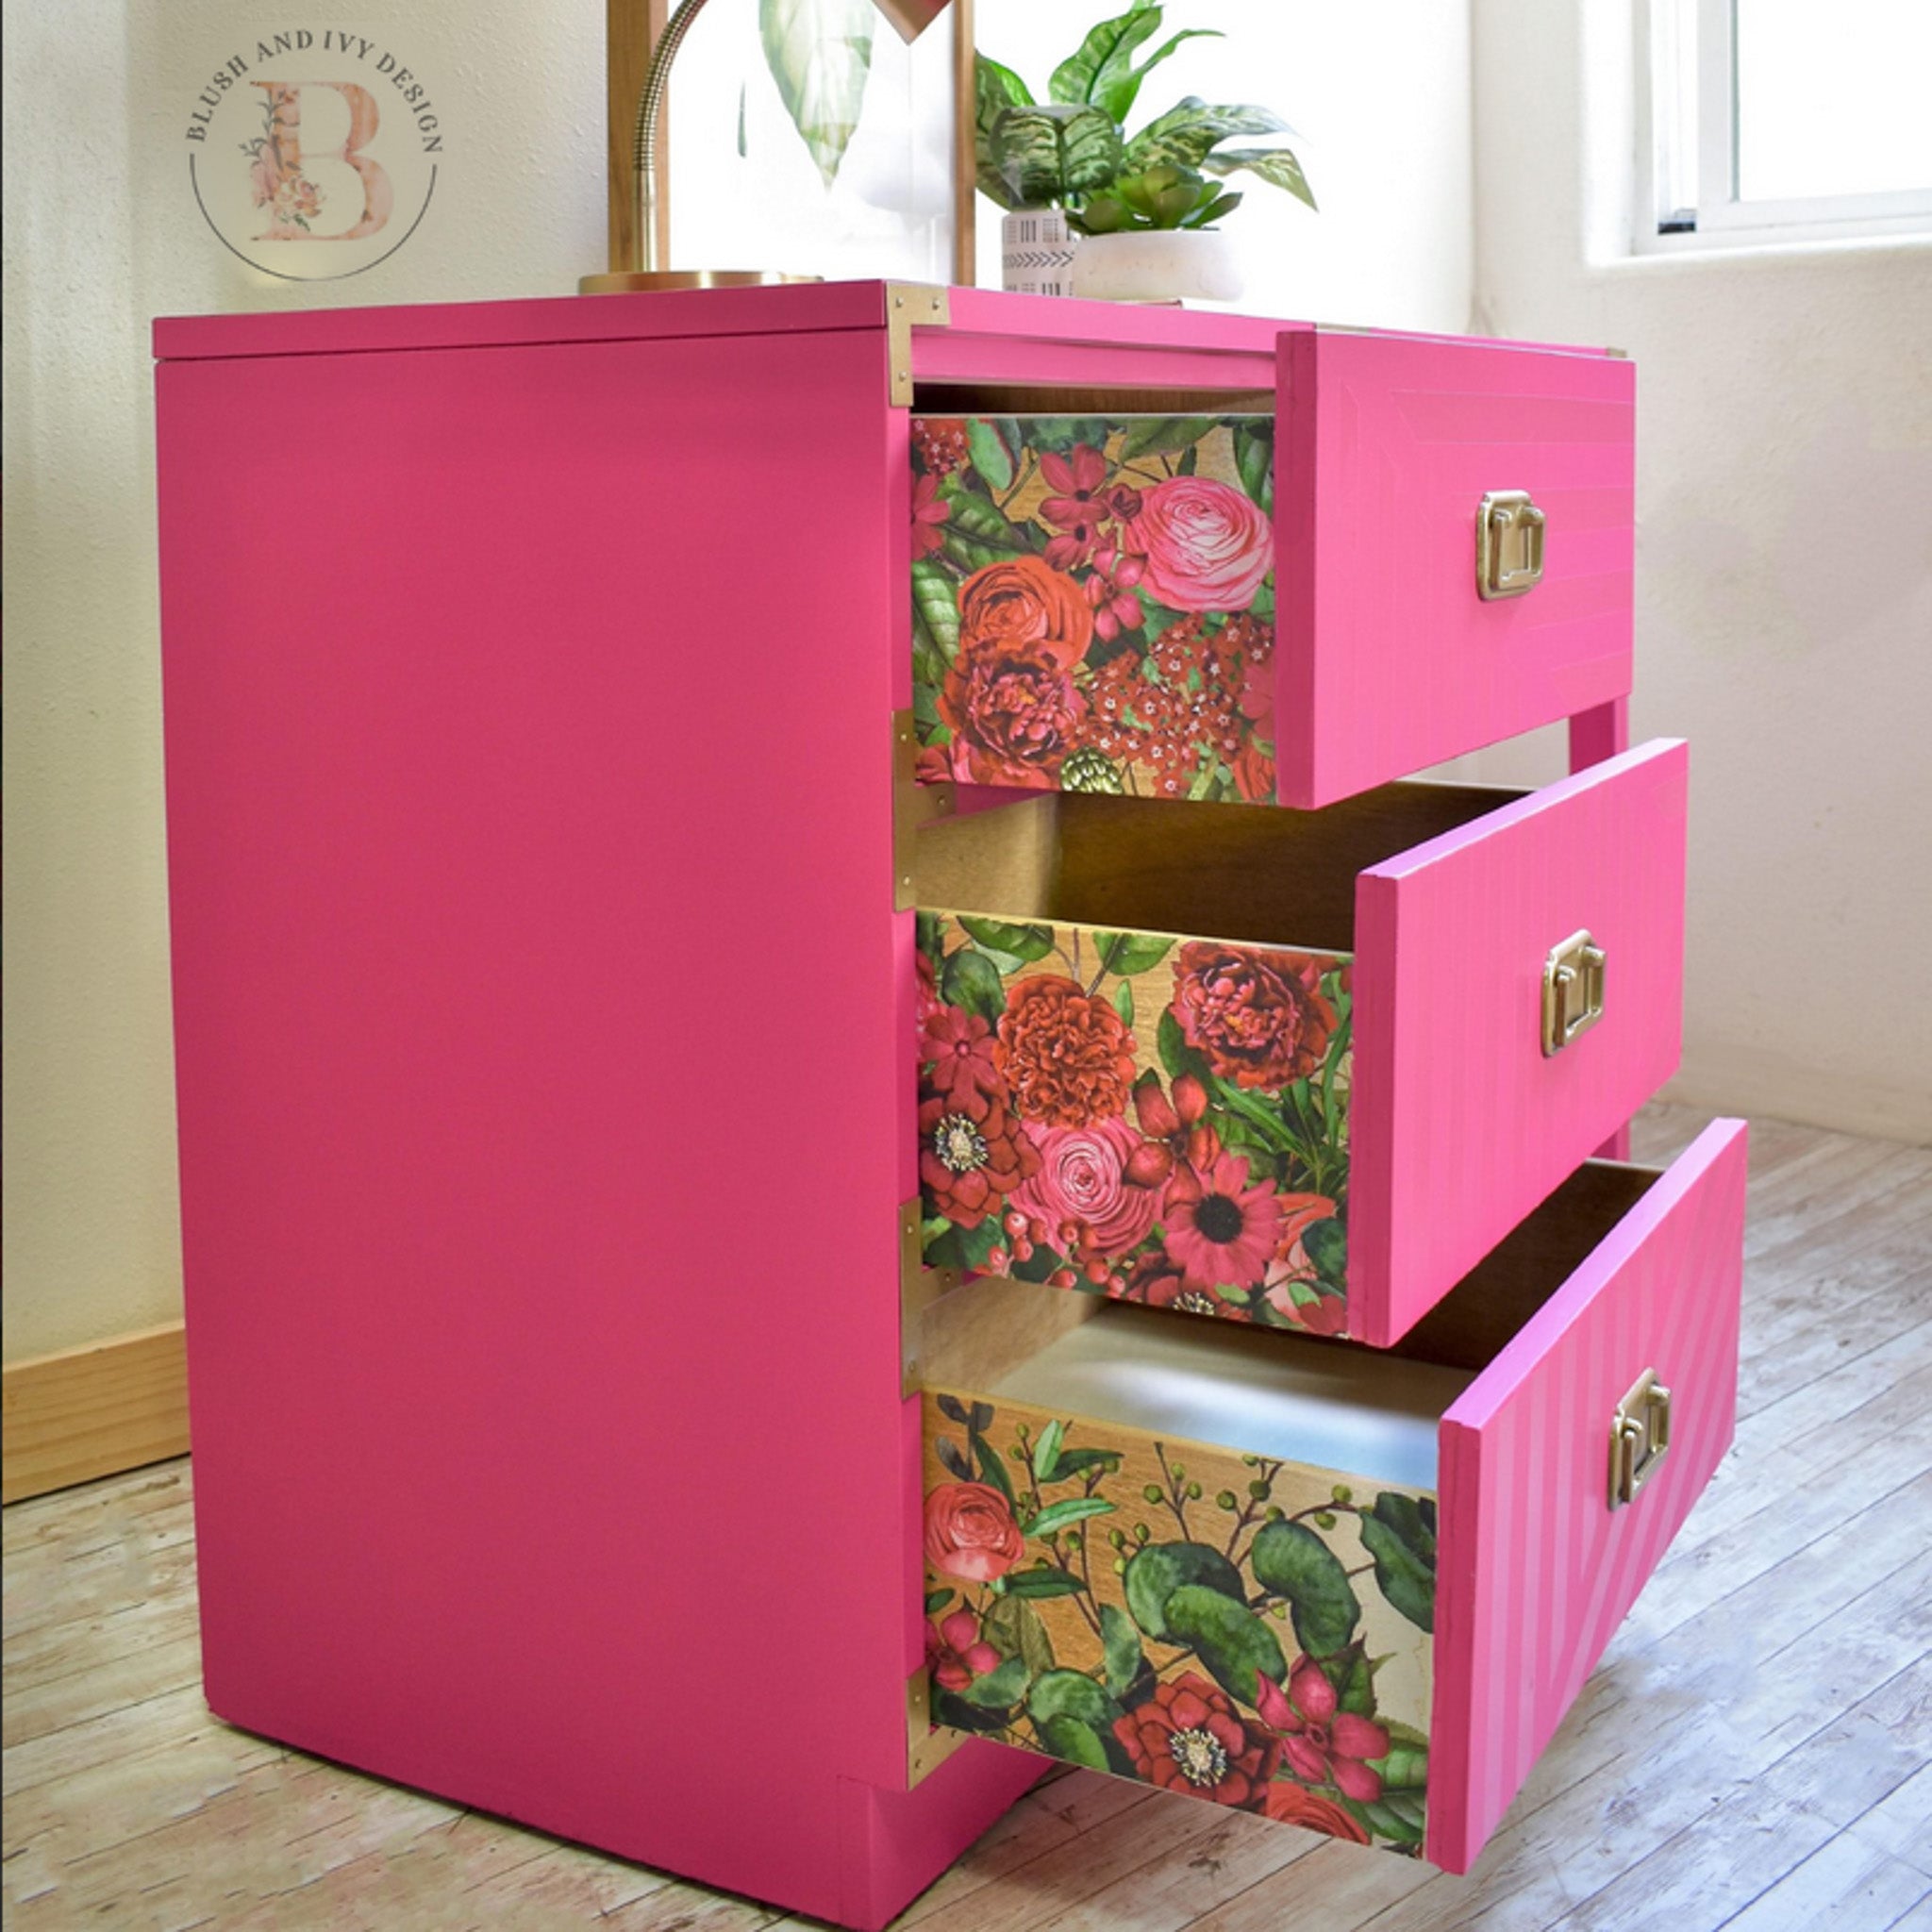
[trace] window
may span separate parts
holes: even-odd
[[[1924,0],[1649,0],[1643,54],[1650,75],[1647,191],[1640,196],[1638,247],[1647,250],[1932,231],[1932,112],[1925,98],[1932,71],[1932,6]]]

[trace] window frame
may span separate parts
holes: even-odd
[[[1738,125],[1735,54],[1735,0],[1640,0],[1633,9],[1638,37],[1636,122],[1638,174],[1633,246],[1639,254],[1806,244],[1874,237],[1932,234],[1932,188],[1751,201],[1736,199]],[[1694,88],[1688,79],[1685,40],[1694,40]]]

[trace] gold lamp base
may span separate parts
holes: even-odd
[[[824,276],[767,271],[675,270],[652,271],[629,269],[582,276],[578,284],[579,293],[628,292],[746,287],[824,281]]]

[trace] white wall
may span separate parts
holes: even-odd
[[[199,0],[5,0],[6,770],[5,1333],[9,1360],[174,1318],[179,1310],[153,525],[149,322],[157,313],[570,292],[578,274],[604,267],[604,8],[601,0],[431,0],[355,9],[356,26],[407,49],[445,103],[448,155],[430,216],[392,260],[351,281],[291,286],[247,269],[207,230],[190,194],[183,131],[195,94],[231,46],[300,20]]]
[[[1470,308],[1472,238],[1469,0],[1381,0],[1373,8],[1317,5],[1314,0],[1250,0],[1239,5],[1181,0],[1168,7],[1165,28],[1219,27],[1227,38],[1190,42],[1147,78],[1129,130],[1190,92],[1216,103],[1252,103],[1271,108],[1297,130],[1293,142],[1322,210],[1316,215],[1282,192],[1242,175],[1232,178],[1247,198],[1225,225],[1241,241],[1249,281],[1241,310],[1328,322],[1460,332]],[[1092,22],[1121,8],[1091,0],[977,0],[977,37],[984,52],[1016,69],[1041,97],[1054,65],[1073,52]],[[996,285],[998,210],[980,201],[980,281]]]
[[[1638,360],[1640,408],[1636,735],[1686,735],[1692,743],[1690,910],[1684,1066],[1672,1093],[1691,1102],[1928,1141],[1932,1134],[1932,241],[1697,257],[1629,258],[1632,31],[1625,1],[1475,0],[1474,10],[1476,218],[1474,327],[1481,333],[1621,345]],[[1488,777],[1540,775],[1557,768],[1561,750],[1546,735],[1474,761]]]

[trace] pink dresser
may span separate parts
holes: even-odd
[[[1633,370],[1619,357],[957,291],[850,285],[160,322],[157,331],[168,803],[191,1386],[208,1700],[229,1722],[478,1807],[856,1929],[883,1926],[1057,1757],[1461,1872],[1476,1857],[1730,1440],[1740,1274],[1744,1128],[1720,1122],[1661,1174],[1604,1157],[1677,1062],[1683,937],[1686,748],[1628,745]],[[1567,717],[1574,774],[1532,792],[1415,779],[1434,762]]]

